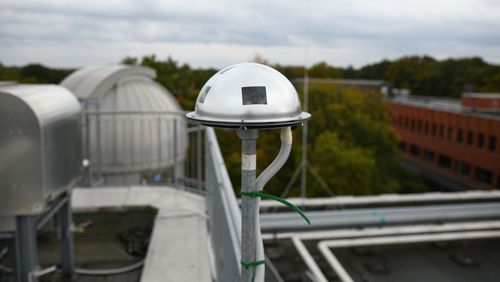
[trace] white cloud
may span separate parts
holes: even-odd
[[[492,0],[413,0],[407,1],[387,0],[371,1],[367,0],[303,1],[278,0],[274,1],[259,0],[247,1],[240,0],[184,1],[137,0],[73,1],[0,0],[0,62],[7,64],[21,64],[36,62],[57,66],[77,66],[98,63],[117,62],[126,55],[140,56],[154,53],[161,57],[171,55],[174,59],[197,66],[208,66],[221,67],[230,63],[248,60],[258,53],[274,62],[285,64],[303,64],[305,60],[304,38],[308,38],[308,63],[324,60],[336,65],[360,65],[386,58],[394,58],[408,54],[427,54],[439,57],[472,56],[482,56],[489,61],[500,63],[500,2]]]

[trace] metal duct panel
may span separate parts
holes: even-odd
[[[49,201],[64,191],[70,189],[80,173],[81,155],[81,146],[80,107],[78,101],[74,95],[63,87],[51,85],[14,85],[0,86],[0,215],[21,215],[36,214],[42,212]]]

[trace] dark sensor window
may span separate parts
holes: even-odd
[[[242,101],[243,105],[244,105],[267,104],[267,100],[266,87],[262,86],[253,86],[249,87],[242,87]]]

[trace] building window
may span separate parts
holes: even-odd
[[[473,138],[473,134],[472,131],[468,131],[467,134],[467,144],[468,146],[472,146],[474,142]]]
[[[479,132],[478,137],[477,144],[478,148],[483,148],[484,146],[484,134],[480,133]]]
[[[439,166],[444,168],[451,169],[451,158],[445,155],[439,155],[438,158],[438,164]]]
[[[409,119],[407,116],[405,119],[405,123],[404,127],[407,129],[409,129]]]
[[[458,129],[457,136],[457,142],[459,143],[463,143],[463,131],[462,129]]]
[[[496,150],[496,137],[491,135],[489,137],[489,141],[488,150],[491,152],[495,152]]]
[[[404,142],[400,142],[398,146],[401,151],[405,152],[406,150],[406,143]]]
[[[466,163],[460,161],[456,161],[456,166],[455,168],[457,173],[464,176],[468,176],[470,172],[470,165]]]
[[[425,122],[424,127],[424,133],[427,134],[429,133],[429,123],[427,122]]]
[[[414,131],[415,131],[416,125],[416,120],[415,119],[411,119],[411,130]]]
[[[434,161],[434,152],[426,149],[424,149],[423,154],[423,156],[424,160],[430,163],[433,163]]]
[[[449,127],[448,130],[448,139],[451,143],[453,141],[454,137],[454,129],[453,127]]]
[[[491,184],[492,182],[493,175],[491,171],[485,169],[479,168],[481,167],[476,167],[475,170],[475,179],[479,182],[487,184]]]
[[[404,120],[403,116],[399,116],[399,126],[402,127],[404,126]]]
[[[435,137],[437,133],[437,125],[436,123],[432,123],[432,136]]]
[[[417,122],[417,131],[420,132],[422,131],[422,122],[423,121],[419,120]]]
[[[445,128],[444,125],[440,125],[439,136],[441,139],[444,139],[444,132]]]
[[[414,145],[410,145],[410,154],[417,157],[420,155],[420,148],[418,146]]]

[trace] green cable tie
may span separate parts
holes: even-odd
[[[247,269],[253,267],[255,267],[262,264],[265,264],[265,260],[257,260],[259,261],[254,261],[246,262],[242,261],[240,262],[242,266],[243,266]]]
[[[265,199],[269,199],[274,200],[281,203],[285,205],[296,212],[310,225],[311,225],[310,219],[307,216],[301,209],[287,201],[287,200],[281,198],[273,195],[264,193],[260,191],[256,191],[258,192],[241,192],[241,195],[252,197],[259,197]]]

